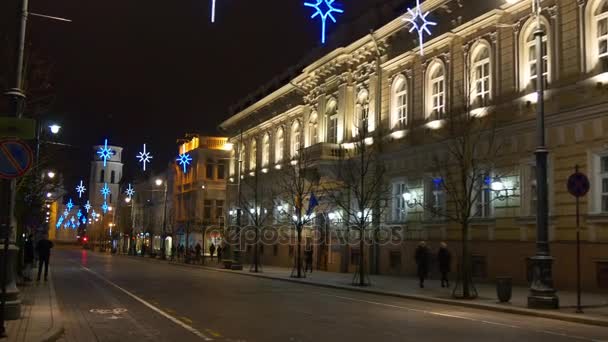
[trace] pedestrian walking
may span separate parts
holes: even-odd
[[[176,252],[176,245],[172,245],[171,250],[171,255],[170,260],[173,261],[174,261],[175,256]]]
[[[420,288],[424,288],[424,281],[428,275],[429,253],[428,247],[427,247],[425,242],[421,241],[416,249],[415,254],[415,261],[417,265],[417,272],[419,279],[419,284]]]
[[[449,251],[445,242],[441,242],[439,251],[438,252],[438,258],[439,268],[441,275],[441,287],[450,287],[449,283],[448,274],[451,269],[451,254]]]
[[[24,272],[24,279],[27,281],[32,281],[32,273],[34,261],[34,250],[33,235],[29,234],[26,239],[24,246],[24,263],[25,267]]]
[[[183,244],[179,244],[178,249],[178,258],[179,260],[183,260],[184,252],[184,248]]]
[[[142,243],[141,248],[141,256],[144,257],[145,255],[146,250],[146,246],[145,243]]]
[[[218,245],[217,250],[217,257],[218,263],[221,262],[223,249],[221,245]]]
[[[211,261],[213,261],[215,250],[216,252],[216,248],[214,244],[212,242],[209,248],[210,255]]]
[[[311,246],[305,250],[305,268],[304,272],[306,272],[309,270],[310,273],[312,273],[313,253],[313,250]]]
[[[196,258],[195,261],[196,263],[200,263],[201,257],[201,251],[202,249],[200,243],[197,243],[195,247],[195,253]]]
[[[36,246],[36,250],[38,254],[39,263],[38,266],[38,270],[37,281],[40,281],[41,277],[41,272],[44,264],[44,280],[47,281],[48,275],[48,270],[50,255],[50,251],[53,247],[53,243],[48,240],[48,234],[45,234],[41,240],[39,240]]]

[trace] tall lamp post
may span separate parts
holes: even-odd
[[[547,172],[547,158],[548,152],[545,142],[544,101],[544,86],[545,88],[543,41],[544,32],[541,21],[541,0],[532,0],[532,8],[536,21],[535,39],[536,51],[536,69],[537,103],[536,111],[537,119],[537,132],[538,146],[535,151],[536,161],[537,205],[537,230],[536,255],[531,258],[533,263],[533,273],[528,300],[528,307],[535,308],[559,308],[559,299],[553,286],[552,271],[553,259],[550,254],[548,239],[548,195]]]
[[[167,206],[168,182],[163,180],[159,178],[155,180],[156,187],[157,186],[165,185],[163,190],[164,194],[164,198],[163,207],[164,205],[163,216],[162,231],[161,238],[162,238],[161,245],[161,258],[165,260],[167,252],[166,249],[166,242],[165,244],[166,238],[166,224]]]

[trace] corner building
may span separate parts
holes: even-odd
[[[304,147],[323,166],[335,162],[341,148],[357,140],[357,128],[364,124],[369,132],[382,132],[385,143],[382,153],[387,171],[384,177],[392,192],[380,224],[396,227],[405,239],[400,244],[380,247],[377,271],[382,274],[415,274],[414,249],[419,240],[426,240],[435,253],[440,241],[447,241],[455,260],[459,258],[461,231],[459,224],[446,219],[436,219],[421,207],[410,208],[400,196],[407,190],[423,203],[433,200],[438,207],[452,205],[433,188],[432,156],[437,153],[437,144],[423,138],[446,126],[447,114],[458,110],[465,101],[476,116],[497,119],[496,138],[502,145],[496,168],[509,195],[502,199],[494,190],[479,189],[488,193],[478,196],[475,216],[470,225],[473,272],[477,279],[489,281],[498,276],[512,276],[516,283],[525,284],[531,276],[529,258],[535,254],[536,224],[536,191],[534,150],[537,146],[536,129],[536,59],[534,35],[536,24],[529,0],[426,0],[420,5],[438,25],[430,28],[434,33],[424,42],[424,55],[402,17],[395,17],[368,35],[330,52],[305,67],[274,90],[246,99],[220,127],[230,133],[235,148],[229,172],[230,181],[237,182],[260,167],[269,180]],[[549,236],[551,253],[554,258],[553,277],[557,289],[576,288],[576,234],[575,199],[567,192],[566,183],[576,164],[590,178],[591,190],[581,201],[581,248],[583,288],[588,291],[608,290],[608,87],[608,0],[543,0],[541,23],[543,29],[546,136],[549,153]],[[315,267],[334,271],[354,271],[358,250],[337,248],[331,244],[315,249]],[[293,247],[282,245],[261,253],[264,264],[293,265]],[[341,223],[325,214],[331,229],[340,229]],[[331,204],[320,203],[318,211],[331,210]],[[239,203],[231,201],[229,210],[237,207]]]

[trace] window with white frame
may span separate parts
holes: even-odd
[[[524,26],[521,32],[521,38],[520,47],[521,51],[520,55],[521,65],[520,73],[521,77],[521,82],[520,86],[522,90],[531,87],[536,88],[537,70],[536,38],[535,33],[537,24],[535,19],[530,19]],[[549,38],[550,32],[548,23],[543,17],[541,20],[541,27],[544,33],[542,37],[542,50],[543,76],[546,87],[551,79],[550,71],[551,63],[549,53],[551,47],[549,44],[550,40]]]
[[[368,132],[369,106],[369,92],[365,89],[361,89],[357,96],[355,107],[355,118],[353,130],[353,136],[357,136],[361,133],[365,134]]]
[[[427,85],[428,103],[427,118],[434,120],[442,118],[445,112],[446,93],[445,82],[445,68],[442,62],[438,61],[434,61],[430,65],[427,72],[428,73],[427,80]]]
[[[244,173],[245,169],[246,157],[246,152],[247,148],[246,144],[242,144],[239,152],[239,156],[240,170],[241,174]]]
[[[434,219],[439,219],[444,218],[446,207],[446,200],[444,182],[441,177],[432,177],[427,183],[427,196],[424,196],[428,199],[425,206],[429,209],[427,217]]]
[[[407,192],[407,185],[404,181],[400,181],[393,184],[393,196],[394,200],[393,205],[393,220],[396,222],[404,222],[407,217],[407,204],[405,200],[403,195]]]
[[[292,126],[291,133],[291,149],[290,153],[292,158],[297,156],[298,153],[301,147],[301,129],[299,121],[295,121]]]
[[[331,99],[327,105],[326,112],[327,142],[336,144],[338,141],[338,105],[336,99]]]
[[[473,196],[475,196],[475,205],[473,213],[473,217],[484,218],[488,218],[493,215],[492,210],[492,192],[491,185],[493,180],[490,174],[482,174],[474,180],[475,182],[475,187],[474,191]]]
[[[488,44],[484,42],[480,42],[474,46],[471,55],[471,65],[472,95],[471,100],[473,104],[479,107],[485,107],[489,102],[491,95],[491,71],[490,48]]]
[[[269,165],[270,157],[270,138],[268,134],[265,134],[263,138],[262,144],[262,167],[266,167]]]
[[[275,163],[279,163],[283,161],[284,140],[284,133],[282,128],[278,128],[277,133],[276,131],[275,146]]]
[[[250,170],[255,170],[256,166],[257,158],[257,143],[255,139],[255,138],[251,140],[250,158],[250,162],[249,166]]]
[[[407,81],[406,76],[400,75],[395,78],[393,82],[391,98],[391,105],[392,127],[395,128],[405,128],[407,124],[408,114]]]
[[[608,56],[608,1],[604,0],[601,3],[595,13],[595,18],[597,46],[597,52],[598,58],[603,58]]]
[[[592,212],[596,214],[604,214],[608,213],[608,153],[605,152],[601,154],[597,154],[593,156],[593,178],[589,183],[598,185],[592,187],[592,193],[593,197],[592,208]]]
[[[314,112],[310,115],[309,124],[309,131],[310,145],[313,145],[318,143],[318,116],[316,112]]]

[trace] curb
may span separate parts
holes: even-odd
[[[51,310],[53,322],[53,327],[48,331],[40,337],[40,342],[52,342],[56,341],[63,335],[65,331],[62,314],[59,308],[53,280],[52,274],[51,272],[49,284],[51,293]]]
[[[388,291],[383,291],[366,288],[362,288],[335,284],[331,284],[313,281],[304,281],[291,278],[272,276],[257,273],[242,272],[206,266],[179,263],[175,262],[166,262],[169,264],[189,268],[196,268],[211,271],[227,273],[237,275],[254,277],[288,282],[311,286],[321,287],[351,291],[352,292],[359,292],[377,295],[429,302],[448,305],[499,312],[565,321],[590,325],[608,327],[608,320],[599,319],[588,317],[583,317],[571,314],[536,310],[524,308],[495,306],[486,304],[431,297],[418,295],[412,295]]]

